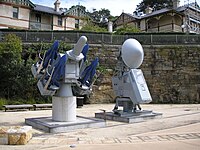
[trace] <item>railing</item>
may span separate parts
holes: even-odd
[[[196,14],[190,13],[189,16],[195,19],[199,20],[200,14],[200,13],[198,14]]]
[[[199,33],[200,35],[200,28],[196,27],[190,27],[190,32],[193,33]]]
[[[182,32],[182,27],[181,29],[180,25],[176,25],[175,23],[172,27],[172,24],[164,24],[166,25],[161,25],[158,27],[149,28],[148,31],[149,32],[155,32],[153,33],[158,32],[174,32],[172,31],[178,32]]]
[[[30,29],[35,30],[52,30],[52,26],[48,24],[41,23],[35,22],[30,22]]]
[[[174,25],[174,31],[177,32],[182,32],[183,28],[180,27],[180,25]]]
[[[172,24],[170,24],[166,25],[160,26],[159,31],[164,32],[172,32],[173,28],[172,30]]]
[[[153,27],[155,28],[150,28],[149,27],[148,32],[159,32],[158,29],[158,27]]]
[[[26,5],[29,6],[29,2],[25,0],[0,0],[3,2],[13,3],[22,5]]]
[[[179,34],[140,34],[124,35],[104,34],[90,33],[63,31],[36,31],[38,32],[32,31],[18,31],[0,30],[0,41],[2,41],[5,35],[10,33],[15,34],[20,37],[23,42],[31,43],[40,42],[51,42],[55,40],[63,41],[66,43],[76,43],[80,36],[85,35],[88,39],[88,43],[93,44],[104,44],[117,45],[121,45],[126,39],[130,38],[134,38],[138,40],[141,44],[146,45],[157,45],[184,44],[193,44],[200,45],[200,35]]]

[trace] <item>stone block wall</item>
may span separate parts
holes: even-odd
[[[30,126],[0,126],[0,145],[24,145],[28,143],[28,142],[32,137],[32,127]]]
[[[143,64],[141,67],[144,71],[145,76],[149,86],[154,102],[165,103],[200,103],[199,95],[200,95],[200,46],[144,46],[145,54],[145,59]]]
[[[157,46],[143,45],[145,55],[143,64],[141,66],[150,91],[153,99],[153,103],[200,103],[200,46],[189,45],[185,45],[179,46],[180,45],[163,46],[155,45]],[[115,97],[111,87],[111,79],[117,60],[121,46],[97,45],[90,45],[89,58],[99,57],[100,63],[99,70],[103,70],[103,72],[95,82],[94,91],[93,95],[90,98],[90,103],[103,103],[114,102]]]

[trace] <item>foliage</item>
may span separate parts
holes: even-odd
[[[141,12],[145,13],[145,8],[146,10],[147,6],[151,7],[153,10],[154,11],[159,10],[163,8],[170,7],[172,7],[173,1],[171,0],[143,0],[139,5],[138,4],[135,12]]]
[[[19,73],[20,67],[17,66],[21,66],[21,62],[22,62],[21,58],[21,54],[22,50],[21,41],[17,36],[12,34],[9,34],[5,36],[4,41],[5,42],[1,43],[0,50],[0,83],[1,81],[0,88],[0,97],[7,97],[9,98],[11,92],[12,92],[14,96],[16,91],[16,86],[18,85]]]
[[[117,17],[116,15],[115,17],[110,14],[110,10],[109,9],[101,8],[101,10],[96,10],[95,7],[92,11],[92,12],[87,11],[88,15],[91,17],[94,22],[99,23],[105,21],[107,19],[111,20],[109,21],[114,21]],[[78,6],[79,7],[83,10],[86,11],[86,7],[81,5],[74,5],[70,8],[68,9],[70,10]],[[64,11],[68,10],[66,8],[62,8],[63,12]]]
[[[4,42],[0,44],[0,51],[1,59],[3,59],[3,61],[7,61],[9,59],[10,61],[6,63],[9,64],[19,64],[21,61],[21,51],[22,53],[21,41],[16,35],[12,34],[9,34],[5,36],[4,41]]]
[[[27,54],[22,55],[22,45],[21,41],[17,36],[12,34],[9,34],[4,37],[4,41],[0,44],[0,93],[0,99],[7,99],[6,103],[11,104],[30,103],[28,102],[37,103],[41,103],[41,101],[49,101],[49,98],[45,97],[41,97],[38,91],[36,86],[37,82],[33,77],[31,73],[31,66],[33,63],[32,57],[32,53],[31,49],[27,49],[31,51]],[[3,103],[2,100],[1,103]]]
[[[99,32],[107,32],[107,29],[102,27],[99,27],[98,25],[91,22],[88,22],[87,24],[82,27],[81,31],[86,31]]]
[[[0,111],[3,107],[2,106],[6,104],[6,99],[0,98]]]
[[[35,63],[39,52],[40,50],[42,54],[43,53],[51,47],[52,43],[48,43],[26,44],[22,44],[21,40],[15,35],[5,35],[4,40],[0,45],[0,83],[1,81],[0,88],[0,109],[2,109],[2,105],[7,104],[21,104],[44,103],[50,103],[51,101],[51,97],[47,97],[41,96],[37,88],[37,80],[33,78],[31,71],[31,67],[33,63]],[[60,42],[59,47],[59,52],[63,53],[67,50],[68,50],[72,49],[71,45],[67,44],[64,42]],[[102,68],[98,70],[102,71]]]
[[[73,46],[66,43],[62,41],[61,43],[60,41],[59,47],[59,51],[60,53],[64,53],[68,50],[72,49],[73,47]]]
[[[125,25],[125,26],[121,28],[116,30],[115,34],[125,34],[134,33],[138,33],[141,31],[139,29],[130,25]]]
[[[108,20],[114,22],[118,17],[119,16],[109,16]]]
[[[86,9],[86,7],[81,5],[74,5],[70,8],[68,9],[70,10],[78,6],[79,7],[83,10],[85,11]]]
[[[88,12],[90,16],[94,19],[95,22],[99,22],[102,21],[103,18],[107,18],[111,17],[110,12],[108,9],[103,8],[100,10],[93,9],[93,11],[92,12]]]

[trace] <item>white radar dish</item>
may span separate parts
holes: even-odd
[[[134,69],[138,68],[142,63],[143,61],[144,56],[144,52],[142,47],[140,43],[137,40],[133,39],[127,39],[123,44],[122,46],[121,55],[124,62],[129,68]]]

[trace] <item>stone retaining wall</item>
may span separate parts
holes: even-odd
[[[151,46],[143,45],[145,55],[143,64],[142,64],[141,68],[143,72],[153,99],[153,103],[200,103],[200,46],[180,46],[176,45],[172,46],[161,46],[157,45],[155,46]],[[111,88],[111,79],[115,65],[117,61],[117,56],[119,53],[120,46],[98,45],[90,45],[89,58],[93,58],[98,56],[100,60],[100,65],[99,70],[102,70],[103,72],[97,80],[94,87],[94,92],[90,99],[90,103],[114,102],[114,97],[115,97]]]

